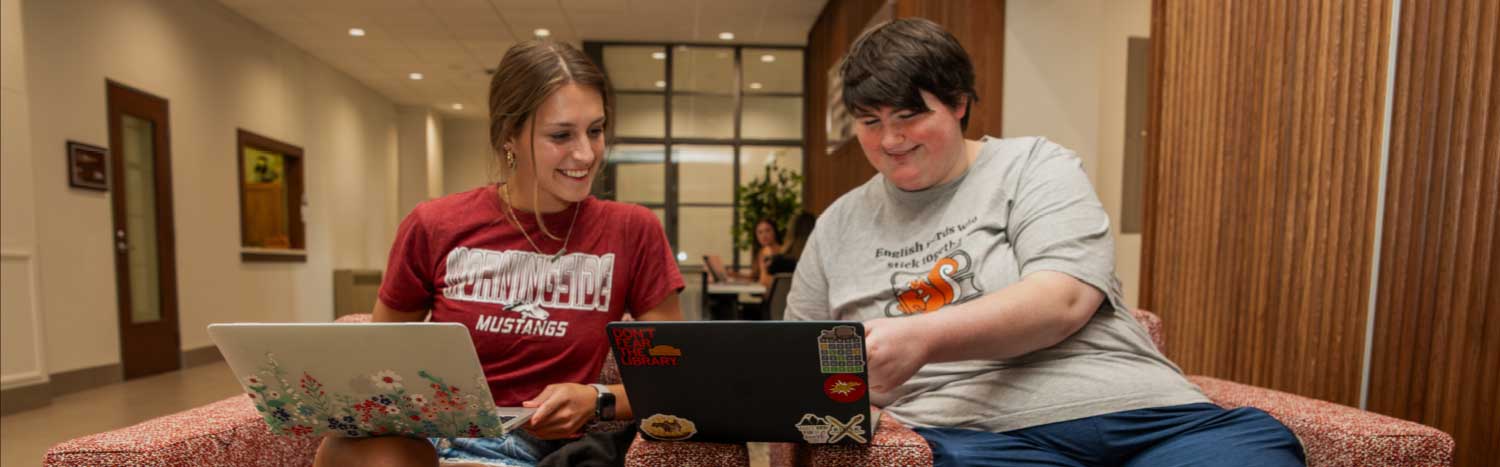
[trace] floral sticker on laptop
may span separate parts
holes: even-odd
[[[266,362],[255,374],[242,380],[248,396],[267,422],[273,434],[306,437],[321,436],[325,434],[348,437],[363,437],[396,434],[425,437],[438,437],[460,434],[466,437],[497,437],[504,434],[503,424],[510,418],[496,414],[492,400],[485,400],[423,370],[417,373],[417,379],[410,381],[393,370],[383,370],[367,375],[372,391],[362,399],[343,394],[329,395],[323,383],[315,376],[305,372],[292,382],[271,353],[266,353]],[[480,376],[475,384],[487,384]]]

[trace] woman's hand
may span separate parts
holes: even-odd
[[[536,397],[531,400],[523,402],[522,406],[537,409],[531,417],[527,429],[538,438],[546,440],[576,438],[580,435],[580,431],[594,416],[598,394],[594,387],[574,383],[550,384]]]

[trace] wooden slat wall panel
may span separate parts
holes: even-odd
[[[1189,373],[1220,377],[1351,405],[1358,405],[1367,305],[1367,282],[1376,208],[1390,0],[1271,1],[1253,2],[1158,0],[1153,10],[1153,97],[1147,179],[1148,216],[1144,242],[1142,305],[1162,314],[1170,338],[1167,353]]]
[[[1500,291],[1500,232],[1496,232],[1500,208],[1500,81],[1495,75],[1500,72],[1500,3],[1492,0],[1435,0],[1402,2],[1391,132],[1391,148],[1377,300],[1369,409],[1434,426],[1455,436],[1457,466],[1491,465],[1500,454],[1500,412]]]
[[[942,25],[956,38],[969,54],[976,71],[975,88],[981,99],[971,109],[969,125],[965,133],[965,138],[976,139],[988,135],[997,137],[1001,136],[1001,128],[1004,67],[1005,2],[1001,0],[903,0],[898,2],[896,14],[898,18],[919,17],[928,19]]]
[[[851,141],[833,154],[825,154],[825,124],[827,100],[827,73],[843,56],[874,15],[886,2],[882,0],[830,0],[810,32],[805,74],[807,94],[805,116],[805,177],[804,203],[813,213],[820,213],[841,195],[869,180],[876,172],[865,158],[856,141]],[[895,4],[894,17],[923,17],[942,25],[959,40],[968,52],[976,70],[976,89],[982,100],[975,106],[965,136],[976,139],[984,135],[1000,136],[1001,132],[1005,6],[1004,0],[901,0]]]
[[[828,72],[844,55],[870,19],[885,4],[885,0],[829,0],[810,31],[806,55],[804,79],[806,93],[804,117],[804,206],[813,213],[820,213],[842,194],[863,183],[877,172],[866,160],[857,143],[852,140],[833,154],[826,154],[826,111],[828,103]]]

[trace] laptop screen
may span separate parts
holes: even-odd
[[[660,440],[683,440],[727,442],[867,443],[876,424],[869,406],[862,325],[857,322],[818,321],[814,322],[713,321],[709,322],[611,322],[607,331],[632,407],[645,435]]]

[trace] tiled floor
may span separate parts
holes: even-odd
[[[59,442],[81,436],[115,429],[219,400],[239,392],[240,388],[226,364],[221,362],[61,396],[45,407],[0,418],[0,467],[39,467],[45,450]],[[768,462],[765,445],[753,442],[750,447],[752,466],[765,466]]]
[[[28,467],[39,466],[46,449],[59,442],[81,436],[115,429],[219,400],[240,392],[240,387],[226,364],[220,362],[69,394],[55,399],[48,406],[0,418],[0,463],[5,467]]]

